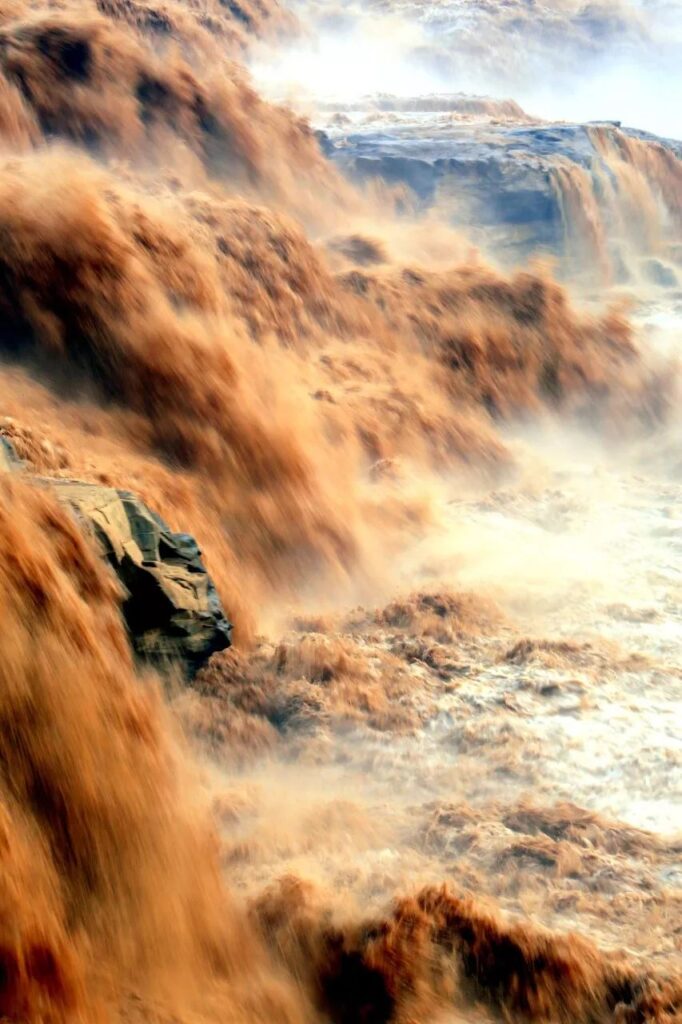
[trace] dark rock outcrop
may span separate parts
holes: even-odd
[[[173,532],[166,522],[131,492],[71,479],[32,476],[36,483],[49,487],[95,539],[122,585],[122,610],[133,649],[140,658],[162,668],[173,664],[181,666],[191,678],[212,654],[230,647],[232,626],[226,617],[214,584],[201,559],[201,551],[192,535]],[[0,433],[0,472],[20,472],[27,468],[9,438]]]
[[[215,587],[201,559],[201,552],[192,536],[173,532],[163,520],[134,495],[126,491],[70,480],[44,480],[96,538],[124,588],[122,608],[133,648],[140,657],[160,667],[179,663],[191,677],[213,653],[231,646],[231,626],[225,616]]]

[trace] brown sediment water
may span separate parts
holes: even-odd
[[[286,8],[259,0],[203,6],[138,3],[8,5],[0,14],[0,428],[25,466],[0,480],[0,600],[4,630],[0,671],[0,900],[0,1017],[20,1022],[402,1022],[500,1019],[669,1022],[680,1016],[680,843],[674,818],[679,762],[678,578],[666,552],[678,550],[674,373],[642,356],[639,333],[619,307],[582,311],[544,269],[501,275],[476,258],[461,263],[461,238],[413,215],[397,219],[395,191],[356,192],[326,160],[312,129],[295,115],[260,98],[238,61],[257,35],[302,31]],[[133,665],[120,615],[121,594],[92,543],[36,477],[72,477],[135,491],[177,529],[195,534],[235,627],[236,648],[215,656],[189,687]],[[674,166],[629,142],[610,154],[671,205],[679,186]],[[601,252],[603,229],[584,181],[563,180],[566,218]]]
[[[576,268],[582,264],[599,269],[604,286],[613,283],[625,272],[635,279],[642,277],[637,262],[647,257],[675,260],[680,228],[680,191],[682,187],[682,162],[677,154],[655,139],[637,138],[612,125],[588,126],[588,133],[598,157],[587,167],[566,160],[552,170],[553,183],[561,204],[568,254]]]

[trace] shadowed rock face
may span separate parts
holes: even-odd
[[[3,436],[0,436],[0,472],[11,472],[21,468],[22,462],[18,457],[13,446],[9,440]]]
[[[504,230],[504,246],[510,257],[542,248],[557,253],[563,240],[561,207],[552,179],[552,168],[557,160],[565,158],[587,167],[593,152],[585,133],[572,126],[550,128],[540,127],[455,125],[426,139],[422,127],[408,123],[355,128],[342,139],[335,133],[331,136],[337,144],[331,154],[351,177],[363,181],[378,177],[391,183],[408,185],[422,208],[448,203],[451,220],[482,235],[498,226]]]
[[[678,193],[682,176],[682,143],[659,138],[612,123],[600,124],[453,122],[445,112],[436,117],[423,112],[413,103],[413,110],[387,120],[375,106],[360,123],[330,126],[326,136],[326,150],[351,178],[361,182],[379,178],[391,184],[408,185],[418,209],[438,208],[440,214],[459,226],[490,255],[505,263],[516,264],[539,252],[572,259],[582,265],[602,260],[617,268],[623,264],[632,239],[628,237],[632,205],[656,211],[661,224],[675,220]],[[636,249],[643,258],[657,252],[666,257],[665,238],[659,247],[652,246],[653,229]],[[576,231],[588,236],[576,250]],[[664,281],[659,273],[655,281],[669,285],[669,271]],[[669,182],[661,181],[661,172],[668,176]]]
[[[125,491],[74,481],[56,479],[48,481],[60,500],[69,506],[98,540],[106,557],[126,590],[122,608],[134,649],[139,656],[155,664],[180,663],[191,677],[213,653],[231,646],[231,626],[224,614],[215,587],[201,560],[201,553],[194,539],[186,534],[174,533],[162,519],[134,495]]]

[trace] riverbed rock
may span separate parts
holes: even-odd
[[[674,232],[659,238],[658,226],[643,223],[649,211],[661,209],[662,222],[676,223],[677,211],[670,208],[682,177],[682,142],[661,138],[611,122],[581,124],[454,119],[446,109],[424,113],[413,102],[394,113],[385,113],[375,101],[362,117],[356,110],[349,125],[327,124],[326,152],[353,181],[363,183],[379,179],[393,186],[408,187],[411,205],[422,211],[436,207],[439,216],[461,229],[491,259],[511,267],[543,253],[563,262],[570,272],[609,269],[610,280],[621,280],[619,269],[633,253],[645,257],[657,255],[646,248],[654,243],[669,260],[676,260],[672,244],[679,236]],[[643,192],[648,191],[647,204],[633,216],[633,180]]]
[[[51,489],[97,542],[104,556],[118,578],[122,589],[122,610],[131,644],[137,656],[161,669],[177,665],[191,678],[212,654],[230,646],[232,626],[225,615],[215,586],[203,563],[198,545],[192,535],[174,532],[162,518],[131,492],[72,479],[36,476],[30,473],[31,465],[22,460],[9,437],[0,432],[0,472],[24,472],[27,480]],[[17,428],[15,422],[6,418],[3,426]]]
[[[122,610],[133,648],[139,657],[161,668],[177,663],[191,678],[212,654],[231,646],[231,627],[225,615],[215,587],[201,559],[201,553],[192,535],[173,532],[167,523],[131,492],[72,480],[51,479],[41,481],[53,488],[59,500],[72,510],[83,525],[97,540],[105,556],[124,588]]]

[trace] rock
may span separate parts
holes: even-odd
[[[215,587],[201,559],[201,553],[194,538],[187,534],[173,532],[161,518],[131,492],[80,481],[30,475],[29,479],[50,488],[97,540],[105,557],[118,577],[123,589],[122,610],[133,648],[138,656],[161,668],[178,663],[191,678],[211,655],[231,646],[231,625],[225,615]],[[11,441],[0,432],[0,472],[15,472],[26,468]],[[14,421],[4,418],[1,426],[15,428]]]
[[[669,288],[675,288],[679,284],[677,276],[674,270],[660,259],[655,258],[651,258],[643,262],[642,268],[645,276],[652,283],[660,287]]]
[[[159,667],[180,663],[190,678],[212,654],[231,646],[231,626],[225,616],[215,587],[201,559],[201,553],[194,539],[188,534],[174,533],[164,521],[132,493],[72,480],[45,479],[60,500],[71,508],[78,518],[97,539],[107,560],[115,571],[124,588],[123,613],[133,647],[137,655]]]
[[[317,140],[319,146],[324,156],[329,158],[333,154],[334,146],[327,134],[327,133],[321,130],[316,130],[314,134]]]
[[[675,195],[675,183],[682,178],[682,143],[630,129],[619,129],[614,121],[584,124],[453,121],[444,115],[400,114],[393,120],[369,110],[366,117],[347,126],[328,125],[330,156],[350,178],[363,184],[379,178],[391,185],[408,186],[417,209],[436,208],[485,252],[504,264],[515,265],[540,252],[573,260],[579,269],[586,263],[611,266],[613,278],[618,278],[619,245],[629,250],[642,232],[642,225],[631,217],[628,195],[630,174],[651,190],[651,208],[657,208],[660,196]],[[669,287],[670,272],[657,275],[657,282]]]
[[[11,442],[4,436],[0,434],[0,472],[12,472],[22,468],[23,464],[19,458]]]
[[[331,134],[336,145],[332,157],[353,180],[363,183],[378,178],[392,185],[409,187],[418,209],[425,210],[434,205],[457,226],[465,229],[473,242],[510,264],[524,260],[534,251],[541,250],[558,255],[564,242],[564,228],[561,206],[552,174],[556,153],[570,151],[573,158],[587,165],[590,155],[582,137],[577,139],[565,131],[551,132],[544,128],[456,124],[434,130],[426,137],[423,123],[354,126],[352,133],[337,131]]]

